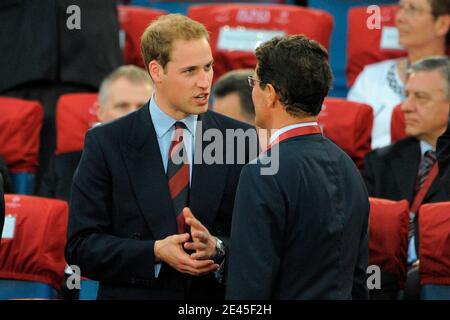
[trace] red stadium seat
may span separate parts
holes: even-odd
[[[421,293],[423,299],[443,299],[450,300],[450,202],[423,204],[419,210],[419,250],[420,266],[419,271],[420,275]]]
[[[38,158],[40,143],[39,139],[43,116],[43,111],[42,107],[38,101],[29,101],[20,99],[5,97],[0,97],[0,154],[4,159],[11,173],[24,172],[34,173],[38,166]]]
[[[55,154],[58,155],[65,153],[79,151],[83,150],[85,133],[98,121],[94,105],[97,100],[97,93],[75,93],[73,94],[65,94],[60,97],[57,104],[56,122],[57,134],[57,142]]]
[[[372,12],[367,12],[367,6],[363,7],[354,7],[349,10],[348,19],[347,61],[346,71],[348,87],[352,86],[355,80],[358,75],[366,65],[388,59],[398,58],[406,55],[406,51],[399,49],[395,49],[387,47],[382,48],[382,33],[391,31],[395,26],[395,13],[398,7],[395,5],[380,6],[381,12],[381,29],[376,28],[372,29],[368,29],[368,21],[373,14]]]
[[[405,120],[403,112],[401,109],[401,105],[397,105],[393,110],[391,121],[391,143],[393,143],[406,137],[407,136],[405,130]]]
[[[392,274],[399,282],[400,287],[403,287],[406,279],[407,271],[407,245],[409,214],[409,206],[407,200],[396,201],[374,198],[369,198],[370,204],[369,237],[369,265],[375,265],[379,266],[382,272]]]
[[[8,167],[12,184],[13,192],[20,194],[34,194],[35,185],[35,173],[37,169],[40,144],[40,134],[43,118],[43,110],[41,104],[37,101],[31,101],[14,98],[4,97],[0,97],[0,155],[5,161]]]
[[[125,34],[124,55],[124,60],[125,64],[133,64],[145,68],[143,59],[142,59],[140,47],[140,39],[142,34],[151,21],[162,15],[167,13],[166,11],[146,8],[144,7],[130,6],[118,5],[118,12],[120,28]]]
[[[324,135],[333,141],[350,156],[359,168],[362,169],[364,157],[371,149],[371,134],[373,123],[373,115],[372,108],[365,104],[353,102],[344,99],[327,97],[324,102],[322,110],[319,114],[318,121],[322,128]]]
[[[362,7],[354,7],[349,10],[348,19],[347,61],[346,71],[347,79],[347,85],[351,87],[359,74],[363,70],[364,66],[384,60],[399,58],[407,55],[406,51],[390,44],[391,41],[396,39],[395,14],[398,9],[398,5],[386,5],[380,6],[380,29],[375,28],[371,29],[367,26],[372,22],[371,17],[375,12],[368,10],[368,6]],[[392,40],[387,42],[383,41],[383,34],[385,35],[384,39]],[[447,51],[450,55],[450,44]]]
[[[242,68],[254,68],[256,64],[256,58],[253,50],[262,42],[276,35],[287,34],[303,34],[318,41],[328,49],[333,25],[333,19],[331,15],[321,10],[285,5],[239,4],[220,4],[218,5],[194,5],[189,8],[187,15],[191,18],[204,24],[211,34],[211,44],[215,61],[215,69],[214,80],[230,70]]]
[[[66,202],[58,200],[29,196],[23,196],[7,194],[5,198],[6,221],[0,248],[0,278],[5,280],[0,281],[0,295],[4,298],[52,298],[56,296],[37,296],[30,292],[23,293],[20,289],[21,286],[28,284],[28,289],[30,284],[40,284],[54,289],[59,290],[63,282],[66,263],[64,256],[64,248],[66,240],[66,231],[68,219],[68,206]],[[8,297],[4,296],[6,291],[10,290],[14,281],[17,285],[17,292],[10,292]]]

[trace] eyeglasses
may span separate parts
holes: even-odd
[[[248,82],[249,86],[253,88],[256,84],[256,82],[263,82],[260,80],[256,79],[252,76],[248,76]]]

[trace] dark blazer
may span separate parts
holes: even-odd
[[[38,195],[44,197],[61,199],[69,202],[71,186],[72,186],[73,176],[81,157],[82,152],[78,151],[51,156],[48,167],[39,187]]]
[[[448,197],[447,201],[450,201],[450,123],[449,121],[446,132],[438,139],[437,148],[437,154],[439,170],[439,178],[441,179],[441,183]]]
[[[90,129],[86,136],[83,154],[74,176],[69,213],[68,238],[66,249],[67,262],[80,266],[82,275],[100,282],[98,299],[223,299],[224,287],[218,283],[213,274],[197,277],[186,276],[163,263],[158,279],[154,277],[154,242],[176,233],[176,222],[156,135],[147,104],[141,109],[115,121]],[[198,164],[194,163],[190,193],[189,206],[194,214],[208,229],[212,234],[220,237],[227,244],[231,226],[231,218],[236,188],[242,164]],[[225,129],[249,129],[250,126],[212,112],[207,112],[199,116],[203,131],[216,127],[225,137]],[[195,152],[202,150],[211,142],[196,141]],[[197,126],[196,140],[201,137]]]
[[[97,88],[104,77],[110,72],[122,64],[122,55],[119,44],[119,27],[115,0],[103,0],[99,1],[85,0],[1,0],[0,5],[0,49],[1,54],[0,67],[2,74],[0,78],[0,92],[34,81],[60,82],[85,85]],[[81,12],[81,29],[69,30],[66,25],[67,21],[72,14],[66,12],[69,5],[77,5]]]
[[[389,146],[375,150],[366,155],[363,174],[367,187],[370,196],[394,200],[400,200],[405,199],[412,203],[414,196],[417,174],[421,159],[420,142],[415,138],[410,137],[399,141]],[[445,201],[446,197],[439,179],[435,179],[425,197],[423,203]]]
[[[265,166],[254,161],[243,168],[237,192],[233,217],[228,270],[226,299],[364,299],[368,298],[366,284],[366,271],[368,260],[368,226],[369,204],[366,188],[359,172],[351,159],[333,143],[321,135],[309,135],[285,140],[279,144],[279,171],[274,175],[261,175],[260,169]]]

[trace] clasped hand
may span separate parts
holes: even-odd
[[[155,261],[163,261],[178,271],[192,275],[198,276],[217,271],[220,266],[211,259],[216,254],[216,238],[211,235],[204,225],[200,221],[196,219],[189,208],[183,208],[183,214],[185,219],[185,223],[190,226],[191,230],[192,242],[189,242],[190,237],[188,233],[173,235],[169,236],[162,240],[155,241],[154,249],[155,257]],[[191,254],[186,253],[184,249],[196,251]]]

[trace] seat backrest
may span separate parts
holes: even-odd
[[[60,288],[63,282],[66,263],[64,256],[64,248],[66,240],[66,233],[68,218],[68,206],[65,201],[29,196],[6,194],[5,198],[6,216],[0,251],[0,278],[12,280],[33,281],[47,284],[56,289]]]
[[[339,98],[334,98],[326,97],[318,118],[319,125],[322,127],[324,136],[325,136],[334,142],[349,155],[360,169],[362,168],[364,157],[371,149],[371,134],[373,123],[373,112],[371,107],[365,104],[354,102]]]
[[[393,110],[391,121],[391,143],[393,143],[404,138],[406,138],[405,125],[405,120],[403,111],[401,109],[401,104],[396,106]]]
[[[40,134],[43,118],[43,110],[40,102],[7,97],[0,97],[0,156],[5,160],[10,173],[18,173],[23,172],[34,173],[38,166],[38,159],[40,144]]]
[[[153,9],[143,7],[119,5],[117,8],[121,32],[121,36],[124,35],[124,46],[123,50],[124,54],[124,60],[125,64],[133,64],[144,68],[144,62],[141,55],[140,44],[140,38],[147,26],[155,19],[161,15],[167,14],[167,12],[163,10]]]
[[[439,203],[431,203],[422,205],[419,210],[419,235],[420,281],[421,285],[433,284],[446,285],[450,286],[450,202],[441,202]]]
[[[84,140],[85,134],[98,120],[95,108],[95,104],[98,95],[95,93],[75,93],[73,94],[65,94],[60,97],[57,104],[56,121],[56,126],[57,132],[56,136],[57,140],[55,154],[57,155],[69,152],[82,151],[84,144]]]
[[[382,272],[389,273],[395,275],[398,280],[402,288],[406,279],[407,269],[407,245],[409,214],[409,206],[407,200],[397,201],[375,198],[369,198],[370,204],[369,233],[369,265],[375,265],[379,266]]]
[[[373,16],[374,12],[369,10],[367,6],[363,7],[355,7],[350,9],[348,15],[347,61],[346,69],[347,83],[349,87],[353,84],[358,75],[366,65],[388,59],[398,58],[406,55],[406,51],[400,48],[398,43],[397,30],[395,26],[395,14],[398,8],[398,5],[385,5],[380,7],[380,28],[372,28],[370,27],[373,22]]]
[[[296,6],[284,5],[238,4],[218,4],[214,5],[194,5],[189,8],[187,15],[191,18],[204,24],[210,33],[211,37],[210,41],[215,62],[214,72],[214,80],[230,70],[242,68],[252,68],[256,66],[255,48],[261,43],[277,35],[294,34],[303,34],[319,42],[328,49],[333,25],[333,19],[331,15],[324,11]]]

